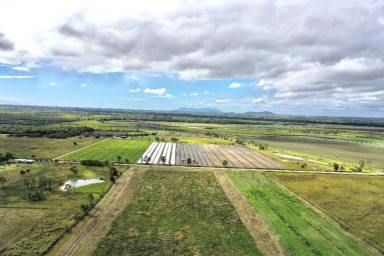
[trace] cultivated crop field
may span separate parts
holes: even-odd
[[[213,173],[184,172],[150,169],[145,175],[139,184],[132,201],[113,224],[112,228],[92,255],[260,255],[253,241],[237,215],[235,210],[224,194],[217,182]]]
[[[265,155],[242,146],[224,145],[202,144],[171,143],[161,142],[153,142],[147,150],[143,154],[138,161],[138,163],[177,165],[208,166],[206,167],[223,167],[223,166],[239,168],[259,168],[282,169],[281,165]],[[225,160],[227,163],[223,164]]]
[[[295,174],[285,174],[281,173],[276,175],[282,183],[324,211],[330,216],[338,221],[347,230],[363,239],[374,246],[384,254],[384,176],[365,176],[306,174],[299,175]]]
[[[64,156],[59,159],[66,160],[91,160],[108,161],[112,161],[117,162],[121,156],[120,162],[135,163],[148,147],[151,143],[151,139],[147,138],[143,139],[121,139],[111,138],[113,139],[108,139],[96,144],[91,146],[69,154]]]
[[[72,151],[76,150],[89,145],[97,142],[101,140],[93,137],[73,137],[64,139],[42,138],[14,137],[9,137],[5,135],[0,135],[0,152],[8,152],[12,153],[15,157],[20,158],[26,158],[51,159]]]
[[[229,176],[259,214],[261,214],[272,229],[279,237],[281,242],[291,255],[297,255],[372,255],[369,251],[345,234],[338,228],[310,208],[305,205],[299,200],[281,187],[269,177],[264,174],[251,172],[241,173],[230,172]]]

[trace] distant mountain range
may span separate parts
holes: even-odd
[[[226,113],[218,109],[210,108],[179,108],[172,111],[175,112],[194,113]],[[267,111],[263,111],[257,112],[251,111],[249,112],[241,113],[241,115],[252,116],[268,116],[277,115],[272,112]],[[228,113],[231,114],[235,114],[233,113]]]
[[[174,112],[178,112],[193,113],[222,113],[224,112],[218,109],[208,108],[179,108],[172,111]]]
[[[247,112],[243,113],[244,115],[255,116],[271,116],[276,115],[275,113],[268,111],[254,112],[250,111],[252,112]]]

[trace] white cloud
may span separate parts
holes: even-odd
[[[79,86],[81,87],[88,87],[88,84],[84,83]]]
[[[56,84],[55,82],[50,82],[49,85],[53,87],[57,85]]]
[[[34,76],[28,75],[2,75],[1,74],[0,79],[25,79],[34,78]]]
[[[196,96],[200,95],[196,92],[192,92],[194,93],[190,93],[190,96]]]
[[[160,1],[150,0],[131,2],[115,0],[54,1],[44,0],[28,1],[15,0],[0,2],[0,63],[19,65],[26,63],[39,63],[43,60],[66,69],[95,72],[124,72],[131,74],[138,72],[175,76],[184,79],[196,79],[247,78],[257,80],[260,87],[275,94],[275,98],[296,98],[299,105],[316,108],[324,105],[316,102],[337,100],[342,90],[354,95],[378,92],[383,88],[384,80],[384,2],[376,0],[355,1],[345,0],[334,1],[328,0],[314,2],[307,0],[209,0],[167,1],[167,5]],[[378,95],[372,98],[377,110],[383,105],[384,96]],[[310,105],[303,97],[318,99]],[[364,105],[356,99],[354,109]],[[128,75],[132,81],[140,77]],[[229,88],[240,88],[234,84]]]
[[[130,92],[133,93],[138,93],[142,90],[140,88],[136,88],[134,89],[130,89]]]
[[[232,89],[241,88],[242,86],[242,84],[240,83],[234,82],[232,83],[227,87]]]
[[[207,90],[205,90],[205,92],[204,90],[202,94],[205,95],[209,95],[211,93]]]
[[[230,99],[218,99],[214,101],[216,102],[214,103],[225,104],[230,103],[233,101]]]
[[[27,67],[23,66],[16,66],[12,67],[13,70],[20,71],[29,71],[31,70]]]
[[[167,96],[167,90],[164,88],[146,88],[142,91],[146,94],[150,94],[160,96]]]

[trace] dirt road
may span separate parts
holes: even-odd
[[[287,254],[282,246],[279,241],[278,237],[270,230],[268,226],[263,219],[256,211],[248,202],[245,197],[241,194],[232,182],[224,173],[216,170],[215,175],[223,190],[235,208],[241,220],[255,242],[257,247],[263,255],[273,255],[278,256]]]

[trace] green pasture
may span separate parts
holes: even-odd
[[[253,143],[267,144],[275,148],[285,150],[301,153],[307,155],[312,155],[318,157],[321,161],[322,157],[327,162],[329,158],[338,161],[343,161],[358,165],[359,160],[365,161],[366,166],[380,169],[384,169],[384,147],[367,144],[362,144],[342,141],[318,139],[298,137],[267,136],[266,136],[253,137]]]
[[[0,135],[0,152],[11,152],[15,157],[20,158],[24,158],[51,159],[72,151],[79,149],[83,147],[97,142],[102,139],[96,139],[93,137],[86,137],[82,136],[63,139],[43,138],[15,137],[9,137],[5,135]]]
[[[134,196],[133,200],[113,224],[111,229],[99,244],[93,255],[260,255],[252,239],[246,230],[233,207],[218,184],[213,173],[179,172],[153,169],[148,171],[140,182]]]
[[[384,254],[384,195],[384,180],[384,176],[329,175],[313,174],[294,174],[280,173],[276,175],[281,182],[292,190],[324,211],[342,225],[343,228],[363,239],[368,243],[374,246]]]
[[[281,242],[291,255],[347,255],[352,256],[371,255],[369,251],[361,246],[355,241],[346,235],[338,228],[329,222],[324,218],[305,205],[298,199],[280,187],[275,181],[263,174],[251,172],[237,173],[233,172],[227,174],[246,197],[252,206],[255,207],[256,211],[263,216],[267,223],[279,237]]]
[[[121,161],[124,162],[135,163],[139,158],[142,155],[152,142],[152,140],[148,138],[140,139],[122,139],[112,138],[102,142],[72,153],[63,157],[62,160],[88,160],[111,161],[118,161],[118,157],[121,157]]]

